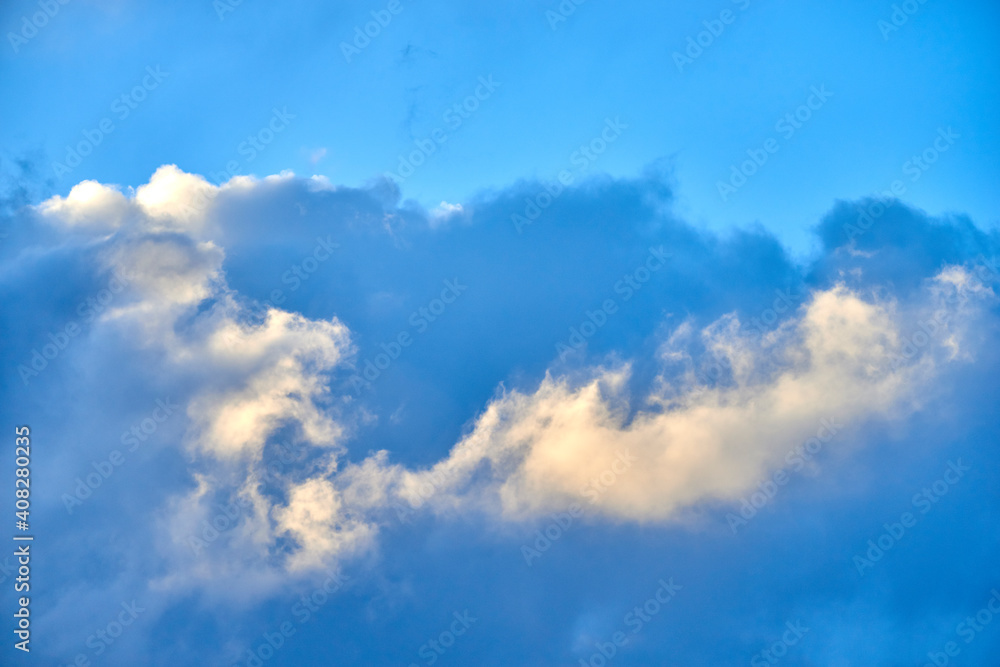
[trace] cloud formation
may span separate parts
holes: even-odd
[[[52,502],[50,521],[65,521],[66,540],[116,539],[116,528],[87,519],[111,511],[131,535],[115,552],[127,567],[106,572],[121,597],[142,589],[154,617],[194,596],[212,605],[253,605],[335,574],[410,561],[412,542],[463,526],[513,541],[512,562],[524,566],[517,548],[543,523],[578,506],[584,509],[580,538],[633,527],[670,535],[681,546],[722,518],[805,447],[823,451],[805,464],[804,475],[871,455],[879,432],[910,428],[929,406],[953,405],[960,379],[988,362],[996,335],[997,239],[960,217],[934,219],[895,202],[863,234],[846,233],[870,202],[838,203],[816,230],[824,247],[805,264],[796,263],[764,230],[751,228],[720,236],[697,230],[671,214],[671,193],[660,171],[630,180],[598,178],[569,189],[520,235],[509,219],[541,185],[529,182],[430,212],[406,201],[384,180],[356,190],[287,174],[259,179],[241,177],[219,186],[167,165],[134,191],[92,182],[15,214],[10,243],[0,246],[8,353],[4,370],[18,381],[13,408],[50,428],[62,455],[43,475],[69,494],[115,447],[127,452],[126,463],[67,516],[63,502]],[[53,624],[108,595],[96,586],[63,598],[49,617]],[[462,296],[416,328],[408,317],[434,301],[448,281],[462,285]],[[372,359],[380,363],[378,378],[360,387],[354,381]],[[149,421],[158,400],[179,406],[168,419]],[[645,272],[651,249],[663,247],[656,271]],[[107,405],[118,405],[122,423],[108,424]],[[52,414],[56,405],[73,405],[73,414]],[[393,348],[404,332],[411,344]]]
[[[748,327],[737,312],[657,318],[640,353],[620,351],[605,360],[583,357],[570,366],[555,357],[537,384],[509,390],[500,387],[445,456],[427,466],[405,465],[383,448],[352,459],[348,442],[371,415],[336,376],[354,370],[357,335],[335,314],[321,320],[245,297],[228,284],[224,240],[234,236],[232,208],[269,188],[298,186],[290,176],[258,181],[241,178],[220,187],[168,165],[132,193],[89,181],[36,207],[46,225],[84,236],[79,248],[95,245],[94,271],[128,276],[127,292],[104,312],[98,322],[153,355],[156,374],[177,378],[187,387],[184,446],[194,486],[163,505],[178,570],[164,581],[243,576],[231,563],[294,573],[320,569],[371,548],[378,533],[400,506],[524,522],[585,503],[600,517],[635,522],[671,521],[699,504],[734,502],[785,461],[789,449],[814,437],[828,440],[871,419],[902,418],[918,409],[944,364],[976,358],[967,330],[993,294],[988,284],[960,263],[942,265],[901,298],[873,288],[860,268],[843,270],[832,284],[805,286],[797,307],[786,300],[783,317],[773,328]],[[430,214],[399,211],[372,217],[394,245],[402,242],[390,219],[422,220],[427,234],[447,234]],[[242,507],[210,550],[198,526],[210,526],[220,507]],[[305,451],[299,464],[268,475],[275,447],[288,443]],[[310,207],[338,189],[302,181],[295,202],[302,211]],[[628,477],[608,487],[595,482],[619,461],[629,461]],[[358,192],[346,194],[371,213],[386,205]],[[854,240],[831,251],[854,261],[864,256]],[[475,216],[457,204],[449,213]],[[915,330],[926,339],[917,349],[913,344]],[[851,449],[850,440],[841,438],[835,448]],[[340,222],[342,234],[353,224],[348,217]],[[636,368],[647,380],[636,384]]]
[[[486,462],[503,517],[515,518],[536,516],[590,503],[604,516],[638,522],[674,519],[680,510],[705,501],[731,501],[740,497],[785,462],[785,455],[796,445],[818,436],[827,442],[841,429],[874,417],[901,417],[918,407],[939,365],[969,352],[961,342],[969,320],[959,317],[959,307],[985,291],[963,269],[953,266],[929,281],[923,312],[934,312],[934,341],[918,355],[911,352],[904,321],[892,303],[868,302],[842,285],[813,293],[797,315],[761,338],[742,333],[739,319],[729,314],[696,333],[689,326],[681,325],[661,347],[660,358],[687,369],[657,375],[657,390],[640,397],[638,410],[632,410],[624,390],[628,367],[595,370],[592,379],[575,386],[566,378],[547,375],[535,393],[509,392],[493,401],[450,455],[427,474],[432,478],[465,482]],[[692,361],[683,351],[683,338],[695,336],[730,371],[724,381],[709,387],[699,384]],[[623,451],[638,463],[625,481],[594,493],[595,483]],[[402,494],[411,501],[420,476],[404,485]]]

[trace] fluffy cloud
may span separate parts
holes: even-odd
[[[352,437],[373,417],[337,374],[354,371],[357,337],[336,312],[321,319],[245,297],[229,285],[226,238],[246,252],[225,207],[249,206],[248,197],[288,198],[300,215],[329,201],[345,201],[354,208],[337,220],[340,229],[368,228],[384,233],[394,251],[412,244],[399,233],[420,212],[386,209],[386,192],[358,193],[318,187],[286,176],[258,181],[243,178],[219,187],[167,165],[128,197],[114,187],[88,182],[36,208],[49,225],[89,236],[98,270],[125,276],[129,288],[98,322],[153,356],[150,372],[185,384],[186,451],[189,485],[162,503],[163,551],[174,569],[158,581],[167,588],[253,577],[265,591],[286,575],[300,575],[366,552],[398,506],[522,521],[584,503],[608,519],[641,522],[672,520],[699,504],[734,501],[781,464],[789,450],[812,437],[847,433],[868,420],[902,417],[917,409],[946,365],[974,358],[977,343],[968,332],[993,292],[966,263],[943,264],[914,290],[898,297],[869,287],[861,267],[841,267],[835,279],[806,289],[801,305],[769,332],[750,331],[737,313],[720,309],[679,322],[664,314],[650,331],[643,352],[620,351],[615,359],[582,356],[583,366],[570,367],[554,358],[541,380],[516,390],[500,389],[445,456],[428,466],[397,464],[393,452],[371,447],[365,456],[351,456]],[[679,271],[692,270],[694,256],[726,253],[680,226],[670,229]],[[304,454],[274,470],[275,451],[289,444]],[[434,229],[433,239],[472,232],[471,225]],[[594,484],[608,470],[615,471],[615,484]],[[774,251],[766,242],[752,241],[763,257]],[[834,447],[849,450],[852,440],[840,434]],[[464,210],[451,204],[441,210],[450,215]],[[852,247],[849,262],[866,260]],[[636,368],[651,377],[637,385]],[[577,206],[572,192],[564,197],[567,206]],[[709,364],[722,371],[706,375]]]
[[[193,571],[198,579],[216,577],[237,549],[258,556],[257,568],[272,557],[279,539],[290,538],[295,546],[285,563],[289,571],[316,568],[371,538],[375,527],[346,517],[329,480],[329,467],[280,480],[274,493],[263,494],[253,482],[267,447],[279,434],[298,445],[341,454],[345,428],[332,417],[327,375],[351,352],[349,331],[339,320],[318,321],[276,308],[259,308],[228,289],[223,271],[224,250],[205,236],[211,203],[220,190],[199,178],[167,165],[127,199],[118,189],[89,182],[76,186],[67,198],[53,198],[37,208],[50,224],[76,228],[93,235],[100,245],[98,269],[120,277],[128,289],[104,311],[97,325],[152,353],[158,367],[146,371],[170,377],[195,378],[185,410],[188,421],[186,446],[195,456],[191,470],[197,484],[190,492],[169,502],[166,523],[177,543],[186,549],[199,534],[198,521],[211,521],[220,501],[248,507],[236,518],[241,527],[222,541],[225,546]]]
[[[286,533],[293,536],[301,548],[289,561],[290,571],[322,567],[327,564],[330,558],[350,554],[359,546],[369,542],[374,531],[373,526],[350,516],[332,483],[328,480],[314,478],[293,487],[290,492],[288,504],[275,512],[279,533]]]
[[[568,379],[547,376],[535,393],[508,392],[493,402],[450,456],[426,473],[428,480],[407,476],[400,493],[413,504],[418,488],[431,482],[441,491],[461,487],[485,462],[490,468],[491,490],[504,517],[525,518],[565,510],[572,504],[591,506],[599,513],[619,520],[651,521],[675,518],[680,510],[701,502],[736,500],[782,464],[788,452],[819,433],[826,443],[839,431],[874,417],[902,416],[918,406],[939,365],[961,355],[970,299],[993,294],[960,267],[950,267],[928,283],[925,293],[927,307],[919,311],[933,327],[933,340],[923,333],[923,349],[916,353],[906,326],[918,327],[917,321],[905,322],[893,304],[867,300],[842,285],[815,292],[797,315],[763,338],[744,333],[736,316],[726,316],[699,332],[702,343],[729,372],[724,380],[711,386],[700,385],[691,360],[681,349],[682,338],[692,330],[685,326],[660,350],[664,360],[689,362],[687,373],[660,374],[656,391],[642,398],[638,410],[631,410],[624,389],[628,368],[598,369],[591,380],[574,387]],[[836,446],[850,446],[842,436]],[[599,483],[602,474],[614,483]]]
[[[131,211],[130,202],[118,189],[89,180],[81,182],[73,187],[67,197],[56,196],[42,203],[39,207],[39,212],[51,221],[71,227],[80,227],[95,231],[108,231],[116,229],[122,225]]]

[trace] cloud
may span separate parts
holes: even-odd
[[[726,315],[699,332],[702,344],[731,371],[727,381],[711,386],[699,385],[690,360],[673,335],[660,351],[663,359],[687,361],[687,372],[657,375],[657,390],[641,398],[639,409],[631,412],[624,385],[630,368],[594,369],[592,379],[575,386],[566,378],[547,375],[535,393],[507,392],[492,402],[448,458],[426,473],[434,479],[450,479],[449,487],[461,487],[486,463],[501,515],[513,519],[537,517],[583,504],[610,518],[646,522],[676,518],[681,510],[703,502],[737,500],[784,463],[788,451],[820,433],[825,442],[847,428],[873,418],[901,418],[918,407],[940,364],[961,355],[968,318],[959,318],[959,305],[991,293],[960,267],[949,267],[927,284],[926,300],[936,304],[937,331],[930,347],[908,357],[905,323],[894,305],[865,299],[841,285],[815,292],[797,315],[769,334],[758,338],[743,332],[736,316]],[[594,482],[623,454],[635,463],[624,482],[606,487]],[[401,489],[401,494],[412,502],[420,476]],[[958,289],[961,298],[943,298],[942,289],[948,286]],[[837,446],[849,446],[842,436]]]
[[[288,504],[275,512],[279,532],[292,534],[302,548],[292,558],[288,566],[291,571],[326,566],[330,558],[349,554],[370,541],[376,529],[362,520],[353,519],[345,509],[338,493],[329,480],[313,478],[291,489]]]
[[[26,290],[53,261],[79,265],[79,290],[39,309],[56,311],[91,295],[109,275],[121,276],[126,289],[104,308],[91,329],[30,391],[46,392],[58,382],[78,382],[76,367],[92,368],[94,401],[104,400],[115,383],[157,399],[168,391],[182,407],[178,437],[164,443],[163,455],[177,473],[151,497],[157,518],[155,590],[172,596],[196,589],[219,599],[248,600],[273,595],[286,584],[369,556],[398,525],[399,512],[514,527],[581,504],[592,521],[663,524],[686,519],[699,508],[729,507],[785,462],[789,451],[814,437],[824,438],[833,456],[854,456],[871,422],[905,422],[945,385],[952,370],[980,357],[987,335],[996,272],[986,260],[996,243],[961,221],[932,221],[896,204],[867,235],[838,244],[834,230],[854,213],[842,204],[822,224],[826,248],[808,267],[796,267],[767,233],[748,229],[723,238],[696,231],[668,214],[669,193],[653,175],[633,181],[597,180],[569,190],[522,236],[509,224],[509,215],[535,186],[527,184],[427,213],[406,202],[385,182],[353,190],[290,176],[236,179],[220,187],[167,165],[134,192],[90,182],[35,207],[35,251],[7,259],[4,290]],[[349,382],[363,362],[403,331],[415,337],[366,396]],[[562,359],[555,344],[608,297],[621,308],[573,354]],[[444,278],[468,284],[468,294],[417,333],[407,318],[435,297]],[[639,289],[615,289],[660,243],[670,249],[670,260]],[[310,264],[319,237],[333,249],[328,260]],[[431,220],[461,215],[464,224],[433,227]],[[26,350],[45,334],[43,323],[23,340]],[[938,255],[923,237],[949,240]],[[113,368],[114,383],[95,381]],[[610,235],[606,219],[625,226]],[[615,483],[598,483],[611,470]]]
[[[39,212],[52,223],[99,232],[114,231],[130,221],[132,230],[141,229],[150,232],[176,231],[197,235],[206,218],[206,208],[220,188],[212,185],[200,176],[185,173],[173,165],[163,165],[153,174],[149,182],[126,195],[117,186],[101,184],[92,180],[83,181],[72,187],[67,197],[55,196],[38,205]]]
[[[324,147],[308,150],[308,158],[311,165],[315,165],[324,158],[327,154],[327,148]]]
[[[268,444],[279,434],[299,445],[343,454],[344,427],[331,415],[327,374],[351,352],[350,333],[337,319],[314,320],[277,308],[257,308],[228,289],[222,269],[225,252],[214,241],[203,239],[210,210],[200,205],[213,199],[221,189],[169,165],[160,169],[128,199],[114,188],[88,182],[73,189],[69,197],[49,199],[37,208],[50,224],[76,225],[97,236],[100,243],[99,269],[120,277],[127,290],[101,314],[97,324],[155,355],[155,374],[188,379],[186,448],[197,457],[191,471],[198,484],[186,495],[168,502],[169,511],[191,514],[165,519],[181,542],[197,532],[181,535],[177,528],[195,526],[199,518],[211,518],[211,501],[250,497],[254,508],[241,517],[258,544],[258,568],[271,557],[283,535],[295,544],[286,562],[288,571],[320,567],[352,544],[368,540],[375,528],[342,517],[325,467],[301,479],[283,479],[277,494],[265,495],[250,483]],[[219,548],[216,565],[223,568],[228,552]],[[202,574],[219,572],[207,566]]]
[[[205,221],[205,209],[220,189],[199,176],[185,173],[173,165],[166,165],[159,168],[150,179],[149,183],[139,187],[135,193],[134,200],[147,218],[147,226],[156,230],[162,229],[188,232],[194,234],[201,232],[200,225]]]
[[[465,212],[461,204],[453,204],[443,201],[434,209],[430,212],[429,223],[432,228],[441,227],[448,224],[453,217],[461,216]]]
[[[130,211],[129,201],[117,188],[104,185],[92,180],[86,180],[79,183],[73,187],[67,197],[56,196],[43,202],[39,207],[39,212],[50,220],[72,227],[79,226],[94,230],[108,231],[116,229],[122,225]]]

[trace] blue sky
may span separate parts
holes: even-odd
[[[900,176],[904,162],[929,147],[939,127],[953,126],[963,139],[909,194],[909,201],[933,213],[961,210],[985,225],[996,221],[997,85],[996,5],[984,2],[926,3],[897,30],[885,32],[878,22],[892,20],[892,4],[849,2],[823,8],[741,2],[637,4],[627,9],[588,1],[552,29],[546,13],[559,3],[526,2],[492,8],[442,4],[429,11],[401,2],[399,12],[349,64],[341,47],[384,5],[296,3],[273,7],[245,1],[226,12],[208,2],[175,3],[70,2],[26,44],[4,48],[0,67],[9,90],[3,113],[3,146],[14,155],[39,150],[44,176],[53,176],[51,164],[106,115],[116,122],[116,132],[72,174],[55,180],[51,192],[65,194],[78,179],[93,178],[134,186],[145,182],[160,164],[173,163],[194,174],[221,173],[246,136],[264,127],[276,105],[296,115],[290,127],[252,161],[239,164],[240,173],[264,175],[290,169],[302,175],[323,174],[338,183],[358,186],[398,165],[398,156],[443,123],[444,112],[473,93],[479,77],[493,75],[501,85],[403,187],[403,196],[430,205],[467,198],[484,189],[505,187],[523,178],[550,178],[567,166],[571,152],[594,137],[607,116],[621,116],[630,129],[592,168],[617,176],[630,176],[654,160],[668,160],[681,209],[696,223],[719,229],[761,221],[798,250],[810,247],[806,229],[838,199],[867,196]],[[746,154],[777,133],[774,124],[805,102],[811,86],[827,85],[833,96],[742,191],[724,203],[716,186]],[[110,111],[112,102],[141,82],[146,65],[160,66],[170,75],[123,121]],[[699,56],[679,72],[673,57],[728,8],[733,19]],[[5,2],[3,25],[16,28],[33,4]],[[309,158],[322,148],[327,153],[314,165]]]
[[[0,127],[0,362],[3,424],[32,429],[32,653],[4,644],[2,664],[409,665],[856,665],[992,664],[1000,654],[997,413],[998,263],[998,7],[987,2],[859,3],[804,8],[747,0],[672,4],[533,1],[502,5],[379,3],[53,2],[3,4]],[[0,557],[4,610],[17,606],[10,565]],[[0,459],[4,479],[14,479],[14,455]],[[0,505],[14,513],[12,484]]]

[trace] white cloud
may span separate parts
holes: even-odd
[[[615,519],[646,521],[668,520],[699,502],[736,500],[777,467],[790,449],[814,436],[826,419],[850,426],[870,418],[905,414],[919,403],[941,359],[938,342],[923,355],[904,360],[905,339],[892,304],[868,301],[842,286],[817,292],[794,319],[762,340],[742,335],[736,317],[728,316],[699,332],[706,347],[727,360],[733,377],[713,387],[696,386],[691,370],[683,377],[661,375],[658,389],[645,398],[644,406],[631,416],[624,388],[629,368],[595,369],[592,380],[575,387],[566,379],[547,376],[535,393],[508,392],[492,402],[451,454],[424,475],[441,481],[436,504],[452,508],[456,502],[475,502],[483,507],[497,507],[502,517],[516,520],[564,510],[572,503],[592,504],[596,512]],[[588,495],[592,480],[610,467],[621,452],[637,461],[620,482]],[[399,494],[411,499],[421,476],[403,473]],[[461,487],[488,465],[490,481],[468,490]],[[684,357],[675,337],[663,351],[663,358],[675,361]],[[835,446],[848,447],[850,443],[841,437]],[[693,333],[685,325],[679,333]],[[953,334],[942,332],[942,342]]]
[[[340,322],[317,322],[273,308],[267,311],[265,322],[257,327],[248,327],[223,317],[198,356],[201,364],[218,364],[240,372],[240,383],[199,393],[187,411],[193,423],[192,441],[197,448],[221,457],[244,455],[258,456],[268,438],[280,427],[290,423],[298,426],[302,440],[316,446],[329,447],[339,443],[343,430],[317,405],[317,401],[328,393],[322,374],[337,365],[349,347],[348,331]]]
[[[38,208],[43,217],[51,222],[64,225],[70,228],[79,228],[94,232],[110,232],[121,226],[133,208],[129,200],[115,187],[104,185],[92,180],[87,180],[79,183],[73,187],[67,197],[56,196],[40,204]]]
[[[292,535],[301,548],[289,558],[288,567],[293,572],[305,569],[320,569],[332,558],[350,555],[368,546],[375,532],[374,526],[352,517],[344,506],[338,493],[331,482],[325,479],[313,478],[295,486],[290,490],[288,503],[274,511],[279,534],[287,533]]]
[[[439,228],[445,226],[456,216],[461,216],[465,211],[464,207],[460,204],[454,204],[443,201],[430,212],[429,225],[432,228]]]
[[[163,165],[151,177],[149,183],[141,186],[136,190],[135,201],[151,223],[147,226],[152,231],[184,231],[194,234],[198,234],[206,220],[206,209],[220,189],[199,176],[185,173],[174,165]]]
[[[271,307],[261,314],[242,302],[228,288],[221,268],[225,252],[208,237],[210,209],[202,204],[216,196],[218,189],[197,177],[165,165],[128,200],[116,190],[94,183],[76,187],[69,198],[49,200],[39,207],[44,216],[57,223],[97,225],[102,216],[133,214],[102,251],[103,269],[126,277],[127,289],[107,311],[99,324],[119,329],[126,339],[155,352],[160,367],[146,370],[161,377],[193,378],[195,385],[186,404],[188,424],[186,444],[194,456],[190,467],[198,487],[168,503],[166,522],[176,543],[166,550],[174,555],[176,564],[188,568],[190,559],[185,552],[194,526],[213,517],[214,502],[249,499],[252,506],[237,519],[239,525],[191,571],[188,583],[212,577],[227,579],[275,562],[288,571],[310,569],[367,541],[375,526],[343,517],[330,480],[337,462],[280,479],[272,493],[262,494],[254,483],[267,445],[280,431],[299,445],[341,455],[345,428],[331,414],[327,376],[351,351],[349,331],[339,320],[319,321]],[[273,559],[275,546],[285,536],[295,544],[282,558]],[[186,580],[175,575],[162,580],[178,586]],[[254,184],[240,181],[224,187],[247,188]]]

